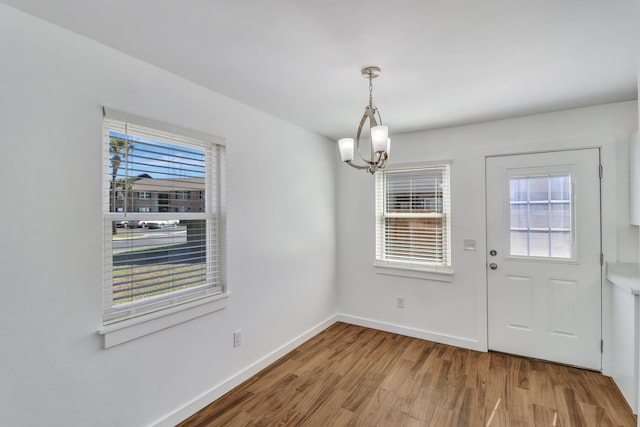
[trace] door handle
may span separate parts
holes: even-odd
[[[492,270],[496,270],[498,267],[499,266],[495,263],[491,263],[489,266]]]

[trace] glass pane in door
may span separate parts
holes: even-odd
[[[572,222],[571,175],[548,175],[520,176],[510,178],[509,223],[510,241],[510,256],[561,258],[573,258],[574,250]]]

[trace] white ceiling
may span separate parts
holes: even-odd
[[[361,67],[374,64],[382,68],[382,75],[374,81],[374,100],[392,134],[637,98],[637,62],[640,19],[639,0],[403,0],[269,0],[0,0],[1,2],[61,26],[191,80],[244,103],[331,138],[353,135],[368,98],[368,82],[359,75]]]

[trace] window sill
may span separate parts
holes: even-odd
[[[109,348],[176,325],[220,310],[226,308],[229,293],[222,293],[192,301],[173,307],[143,315],[99,328],[97,333],[103,337],[103,348]]]
[[[376,274],[398,276],[419,279],[446,282],[452,282],[454,273],[451,268],[446,269],[442,268],[438,270],[421,269],[402,266],[378,263],[375,263],[374,266],[376,270]]]

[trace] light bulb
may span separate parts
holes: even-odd
[[[388,137],[388,127],[384,125],[380,125],[371,128],[371,132],[372,146],[374,152],[381,152],[386,150],[388,143],[389,138]]]
[[[352,161],[354,158],[354,138],[343,138],[338,141],[339,149],[342,162]]]

